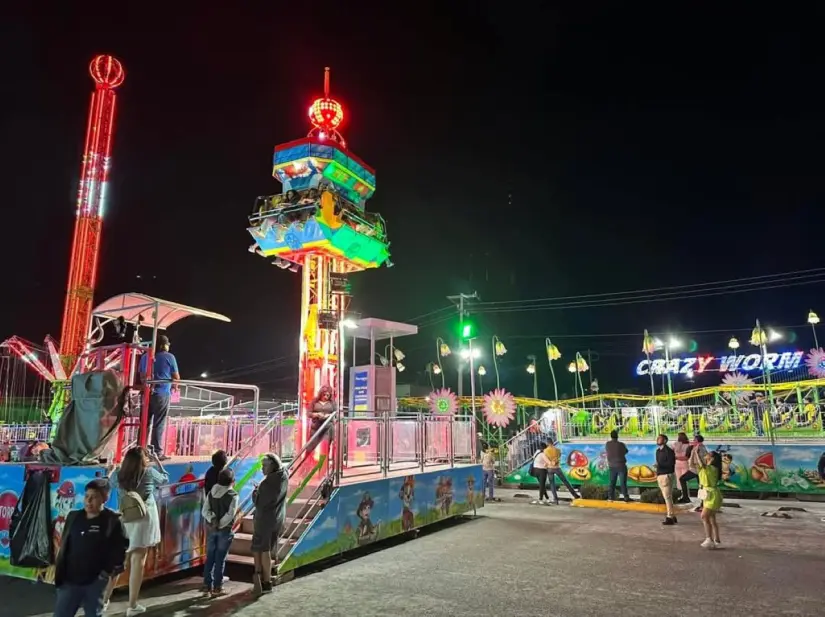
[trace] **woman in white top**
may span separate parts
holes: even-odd
[[[539,499],[532,501],[532,504],[538,504],[549,505],[551,502],[547,490],[548,469],[551,467],[551,463],[543,451],[547,445],[543,443],[539,445],[539,450],[535,453],[532,464],[533,468],[533,474],[536,478],[539,484]]]

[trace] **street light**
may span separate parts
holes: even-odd
[[[478,358],[481,356],[481,352],[479,348],[462,348],[460,351],[460,357],[465,360],[472,358]]]
[[[200,374],[200,378],[202,379],[206,379],[208,377],[208,373],[207,372],[203,372]]]
[[[480,365],[477,370],[477,373],[479,377],[479,387],[482,392],[483,392],[483,377],[488,373],[483,365]]]
[[[819,347],[815,327],[816,324],[820,323],[820,319],[816,313],[812,310],[809,310],[808,319],[807,317],[807,322],[811,325],[815,343],[815,347],[818,349]]]
[[[733,351],[733,367],[735,364],[737,349],[740,347],[740,343],[736,337],[731,337],[728,343],[728,347]]]
[[[774,406],[774,399],[771,384],[770,367],[767,361],[767,343],[776,341],[782,338],[781,334],[771,329],[766,333],[760,323],[759,319],[756,319],[755,327],[752,332],[750,343],[755,346],[759,347],[762,358],[762,365],[764,380],[768,388],[769,402],[771,411]],[[759,423],[761,428],[762,422]]]
[[[526,357],[530,362],[526,368],[526,370],[533,378],[533,391],[534,399],[538,399],[537,392],[537,382],[536,359],[536,355],[531,354]]]
[[[670,359],[670,351],[673,349],[678,349],[682,347],[682,342],[674,336],[669,336],[666,344],[659,339],[654,340],[658,347],[664,348],[665,360],[665,371],[667,379],[669,407],[672,409],[673,405],[672,382],[672,377],[669,369]]]

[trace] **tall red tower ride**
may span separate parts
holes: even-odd
[[[60,353],[63,364],[67,371],[71,370],[79,355],[83,352],[90,323],[93,297],[97,274],[102,222],[110,166],[116,99],[115,89],[124,82],[125,73],[120,61],[109,55],[99,55],[92,60],[89,69],[96,86],[91,99],[78,195],[76,219],[60,345]]]

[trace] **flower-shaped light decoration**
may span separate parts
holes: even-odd
[[[546,345],[547,356],[549,361],[557,360],[561,358],[561,354],[557,346],[553,344]]]
[[[764,329],[758,328],[755,327],[752,332],[750,340],[750,343],[755,346],[759,346],[767,344],[768,340],[768,336]]]
[[[653,354],[656,349],[656,344],[654,338],[650,336],[647,330],[644,330],[644,334],[642,348],[642,352],[648,355]]]
[[[512,394],[501,388],[497,388],[484,396],[484,402],[482,410],[488,423],[493,426],[502,427],[506,427],[515,416],[516,408],[516,403]]]
[[[821,347],[816,349],[811,349],[806,358],[805,362],[809,372],[813,377],[820,378],[825,378],[825,352]]]
[[[741,404],[746,403],[754,394],[753,388],[756,384],[751,378],[741,372],[727,373],[720,383],[724,386],[732,386],[738,388],[731,392],[726,392],[722,395],[729,400],[735,400],[735,402]]]
[[[441,356],[446,357],[451,355],[451,350],[449,346],[445,343],[441,343],[439,347],[439,351]]]
[[[442,388],[432,392],[428,398],[431,411],[435,414],[442,415],[454,414],[457,410],[458,404],[457,396],[448,388]]]
[[[576,368],[578,372],[585,372],[589,370],[589,366],[585,360],[580,356],[576,360]]]
[[[494,349],[495,355],[501,357],[507,353],[507,349],[501,341],[497,340],[495,343]]]

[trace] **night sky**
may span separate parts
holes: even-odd
[[[256,196],[280,191],[270,172],[273,146],[307,134],[307,105],[322,92],[323,66],[332,66],[332,94],[346,107],[345,135],[353,152],[377,169],[378,191],[367,206],[387,219],[394,267],[354,276],[354,308],[365,315],[403,321],[448,306],[446,295],[477,290],[484,302],[549,298],[694,284],[821,267],[825,193],[821,177],[825,136],[821,10],[774,5],[760,14],[753,3],[732,6],[669,3],[632,8],[626,3],[591,3],[569,10],[538,1],[513,3],[469,1],[433,3],[268,3],[260,10],[200,2],[177,12],[143,3],[139,12],[64,3],[37,15],[19,15],[3,24],[2,170],[6,191],[2,211],[0,339],[15,333],[39,343],[47,333],[59,336],[87,106],[92,86],[86,67],[96,53],[111,53],[123,62],[127,75],[121,88],[97,300],[133,290],[227,314],[231,325],[191,319],[169,330],[185,379],[206,371],[236,381],[254,381],[273,394],[295,390],[299,278],[248,252],[247,218]],[[723,352],[731,333],[746,342],[756,316],[799,338],[791,347],[811,347],[808,308],[825,313],[821,283],[749,293],[627,305],[477,314],[489,370],[490,337],[497,333],[509,348],[501,379],[515,393],[530,394],[525,355],[544,355],[544,337],[553,337],[568,362],[575,350],[596,352],[595,372],[604,390],[647,386],[632,370],[640,358],[641,332],[720,331],[688,334],[705,353]],[[435,336],[454,338],[457,323],[443,312],[420,319],[422,334],[398,344],[409,356],[403,380],[427,384],[424,365],[435,358]],[[539,376],[540,396],[553,395],[545,361]],[[254,370],[227,371],[271,360]]]

